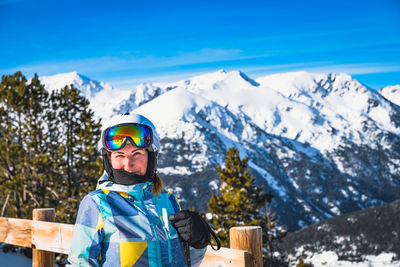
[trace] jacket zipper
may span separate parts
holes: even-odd
[[[156,240],[157,248],[157,252],[158,260],[157,258],[158,266],[161,267],[162,267],[161,258],[161,250],[159,238],[156,230],[155,227],[151,221],[151,217],[147,209],[143,200],[141,200],[140,203],[141,203],[146,214],[146,216],[149,222],[150,222],[150,226],[152,230]]]
[[[169,263],[171,264],[172,262],[172,257],[171,244],[171,240],[169,230],[168,216],[166,208],[162,208],[162,218],[163,228],[166,235],[167,236],[168,248]]]

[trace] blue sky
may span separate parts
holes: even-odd
[[[274,73],[302,70],[314,72],[343,72],[348,73],[371,88],[378,89],[387,85],[400,84],[400,0],[326,1],[320,0],[282,1],[235,1],[206,1],[151,1],[82,1],[48,1],[0,0],[0,74],[10,74],[20,69],[28,78],[34,74],[47,75],[76,71],[93,79],[110,83],[118,88],[129,88],[141,82],[174,81],[221,69],[242,71],[252,78]]]

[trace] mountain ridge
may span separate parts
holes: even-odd
[[[293,230],[318,221],[344,213],[375,206],[394,200],[400,193],[400,108],[378,93],[364,86],[347,74],[315,74],[304,72],[270,75],[254,80],[239,71],[228,72],[222,70],[171,83],[141,84],[110,105],[112,112],[105,112],[105,106],[94,110],[102,118],[114,113],[137,112],[150,118],[159,130],[161,145],[159,170],[168,188],[174,191],[184,206],[194,205],[201,210],[207,209],[204,199],[216,190],[219,183],[215,169],[218,164],[223,164],[224,153],[233,145],[239,149],[241,157],[248,156],[250,171],[259,183],[265,185],[265,190],[275,193],[272,205],[280,221]],[[91,101],[99,101],[100,90]]]
[[[86,76],[74,71],[75,72],[65,73],[49,76],[40,76],[39,79],[45,85],[45,89],[49,91],[58,90],[71,85],[80,91],[81,95],[88,99],[90,102],[90,108],[95,111],[95,115],[99,118],[109,118],[114,112],[115,106],[119,105],[120,102],[128,96],[129,92],[115,88],[110,84],[93,80]]]
[[[378,255],[382,253],[394,253],[400,261],[400,243],[398,242],[400,231],[400,199],[378,207],[353,212],[337,216],[308,226],[287,235],[282,243],[278,244],[280,251],[285,251],[286,257],[296,262],[301,258],[306,258],[329,251],[334,252],[340,260],[355,262],[365,261],[365,255]]]

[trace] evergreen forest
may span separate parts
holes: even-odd
[[[22,73],[18,72],[12,75],[3,75],[0,86],[0,217],[31,218],[33,208],[56,208],[56,221],[66,223],[74,223],[79,202],[86,194],[94,189],[101,170],[101,166],[96,149],[101,127],[100,121],[95,119],[94,114],[89,108],[89,102],[83,97],[79,95],[79,91],[71,85],[51,92],[46,91],[36,74],[29,82]]]

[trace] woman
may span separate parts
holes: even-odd
[[[105,173],[100,179],[96,190],[90,193],[81,201],[75,226],[67,263],[74,266],[186,266],[185,256],[183,248],[186,244],[190,245],[191,266],[199,266],[211,237],[209,228],[197,213],[186,211],[182,211],[174,195],[162,190],[162,182],[156,173],[157,158],[160,147],[159,138],[153,124],[144,116],[133,114],[119,116],[112,119],[103,127],[99,144],[99,150],[103,159]]]

